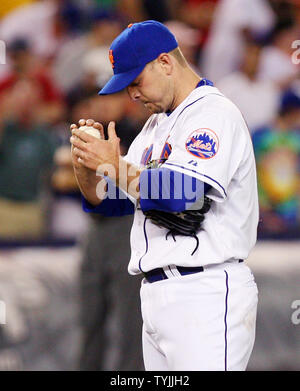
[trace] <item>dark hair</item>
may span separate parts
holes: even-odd
[[[16,53],[20,52],[29,51],[31,46],[29,41],[23,38],[19,37],[17,37],[8,45],[7,49],[9,53]]]
[[[296,25],[295,21],[292,19],[288,18],[277,22],[270,35],[270,43],[274,43],[274,42],[276,39],[282,32],[287,31],[293,29]]]
[[[281,100],[280,104],[279,113],[281,116],[289,113],[294,110],[300,109],[300,96],[292,89],[287,89],[281,96]]]

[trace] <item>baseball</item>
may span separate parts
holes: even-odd
[[[90,126],[84,125],[86,126],[80,126],[79,129],[80,130],[85,132],[99,139],[100,139],[102,138],[101,134],[99,130],[91,126]]]

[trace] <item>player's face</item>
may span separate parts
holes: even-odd
[[[146,66],[142,72],[127,88],[127,92],[132,100],[139,100],[151,113],[161,113],[170,110],[172,105],[172,84],[170,79],[165,75],[160,66],[155,60]]]

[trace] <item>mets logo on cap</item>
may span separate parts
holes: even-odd
[[[188,138],[186,142],[185,146],[188,152],[197,157],[203,159],[209,159],[215,156],[218,151],[219,145],[219,141],[217,135],[211,130],[206,128],[202,128],[192,132],[192,133]]]
[[[109,58],[112,68],[116,67],[115,66],[114,64],[115,62],[113,54],[113,51],[111,50],[109,50]]]

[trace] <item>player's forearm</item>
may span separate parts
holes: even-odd
[[[116,185],[122,190],[134,198],[138,200],[140,199],[139,184],[140,174],[143,170],[133,164],[128,162],[121,157],[120,156],[118,165],[115,168],[115,174],[109,175],[111,179],[115,181]]]
[[[89,170],[79,165],[73,166],[76,180],[79,188],[81,192],[87,201],[91,204],[95,206],[101,204],[102,200],[97,193],[97,185],[102,178],[101,176],[97,176],[95,171]]]
[[[115,184],[119,188],[139,201],[139,177],[141,170],[136,166],[125,161],[120,154],[120,140],[116,135],[114,122],[110,122],[108,129],[109,138],[106,140],[102,139],[98,139],[76,128],[72,128],[72,136],[70,140],[72,144],[73,163],[74,167],[78,169],[82,166],[83,168],[87,169],[89,173],[94,173],[94,175],[88,175],[83,171],[83,175],[79,172],[74,174],[78,177],[79,186],[83,194],[88,196],[93,200],[93,204],[101,202],[96,194],[96,187],[99,181],[98,175],[110,178]]]

